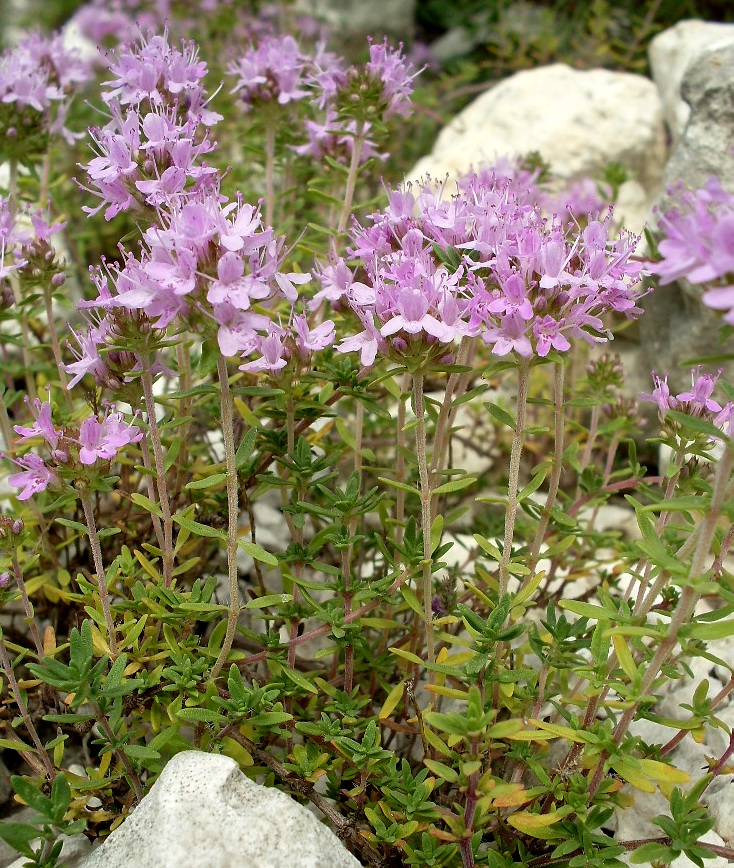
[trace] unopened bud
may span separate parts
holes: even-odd
[[[9,127],[6,132],[6,137],[10,138],[14,138],[17,137],[17,129],[14,127]]]
[[[63,286],[66,280],[66,275],[62,272],[58,272],[52,277],[51,282],[52,287],[57,288]]]
[[[10,582],[10,576],[8,572],[4,572],[0,574],[0,589],[3,589],[7,588]]]
[[[12,532],[17,535],[23,532],[24,526],[22,519],[17,519],[12,523],[11,528]]]

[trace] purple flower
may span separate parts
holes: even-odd
[[[85,465],[93,465],[98,459],[105,460],[111,460],[123,446],[140,440],[143,435],[142,430],[135,425],[127,423],[123,420],[122,414],[118,412],[112,412],[100,420],[95,417],[89,417],[82,422],[79,432],[79,461]]]
[[[257,338],[254,349],[262,355],[253,361],[240,365],[240,370],[251,373],[266,372],[274,375],[287,365],[287,350],[284,342],[287,334],[286,330],[271,322],[268,326],[267,336]]]
[[[295,315],[292,322],[293,334],[300,355],[306,358],[310,352],[322,350],[333,343],[335,336],[335,324],[330,320],[323,322],[314,329],[310,329],[306,317],[302,315]]]
[[[57,448],[61,434],[54,427],[52,420],[52,414],[50,400],[46,402],[42,402],[37,398],[33,400],[34,414],[36,420],[34,425],[30,427],[14,426],[14,431],[21,436],[19,442],[22,443],[29,439],[40,436],[47,442],[52,450]],[[28,399],[26,396],[26,402],[29,403]]]
[[[382,99],[386,106],[384,117],[407,114],[410,108],[410,96],[413,90],[413,80],[419,73],[413,69],[412,64],[406,60],[402,53],[402,42],[396,50],[388,45],[386,37],[382,43],[374,43],[370,45],[370,59],[366,66],[367,76],[380,83],[382,90]]]
[[[721,374],[721,370],[714,376],[700,373],[701,367],[699,366],[691,371],[691,379],[692,383],[690,391],[678,394],[675,399],[682,404],[687,402],[689,411],[705,413],[717,413],[721,411],[721,406],[711,398],[717,381]]]
[[[35,454],[31,453],[16,460],[15,463],[22,468],[22,472],[11,475],[8,479],[9,485],[23,489],[17,496],[19,500],[25,500],[36,494],[45,490],[48,485],[57,481],[57,477],[45,464],[42,458]]]
[[[295,40],[289,35],[265,36],[257,46],[251,48],[237,61],[229,65],[228,74],[238,77],[232,92],[237,94],[246,110],[260,103],[276,102],[281,105],[301,100],[310,95],[305,86],[305,77],[307,58],[300,50]]]
[[[480,334],[496,355],[546,356],[551,348],[561,353],[570,349],[572,337],[594,344],[610,338],[601,317],[610,310],[631,318],[641,312],[637,304],[642,266],[631,259],[638,239],[626,233],[613,239],[610,215],[603,221],[589,219],[585,229],[543,216],[538,193],[517,184],[505,169],[486,172],[463,179],[456,194],[448,196],[444,185],[431,182],[390,191],[388,207],[370,216],[370,226],[354,225],[349,256],[363,260],[358,280],[342,260],[315,273],[322,286],[313,301],[314,306],[323,298],[347,304],[384,337],[391,337],[395,349],[422,341],[428,350],[434,342],[448,343],[467,335]],[[347,338],[336,348],[341,351],[377,352],[369,326],[356,340]]]

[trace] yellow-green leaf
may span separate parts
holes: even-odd
[[[393,687],[386,698],[380,711],[378,716],[380,720],[388,719],[403,698],[405,681],[401,681]]]

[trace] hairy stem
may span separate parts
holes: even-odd
[[[216,678],[224,665],[232,646],[240,612],[240,605],[236,556],[237,552],[239,511],[237,471],[235,465],[236,452],[234,440],[232,397],[229,387],[226,359],[220,354],[218,358],[218,373],[221,391],[221,417],[225,451],[226,482],[228,510],[227,549],[227,561],[230,601],[226,631],[222,647],[211,673],[212,681]]]
[[[341,234],[345,231],[349,217],[351,213],[354,194],[364,143],[364,124],[358,121],[353,140],[353,145],[349,169],[345,189],[343,205],[339,220],[337,227],[337,233]]]
[[[35,727],[31,719],[24,701],[8,655],[7,648],[0,632],[0,663],[7,679],[9,688],[17,705],[27,730],[35,746],[48,777],[52,779],[55,775],[54,768]]]
[[[424,378],[422,373],[415,373],[413,377],[413,386],[416,422],[416,445],[421,495],[421,526],[423,541],[422,592],[428,663],[434,664],[435,658],[432,599],[431,540],[431,493],[426,448],[426,433],[424,403]]]
[[[272,226],[274,211],[274,198],[275,200],[274,185],[275,146],[276,126],[272,121],[267,121],[265,129],[265,157],[266,161],[265,170],[266,191],[265,192],[265,227]]]
[[[511,550],[517,516],[518,504],[517,500],[520,463],[523,448],[529,377],[529,362],[522,358],[519,363],[518,380],[517,412],[516,423],[511,449],[508,486],[508,495],[505,516],[504,545],[499,570],[499,597],[500,601],[507,593],[509,582],[509,569],[511,558]]]
[[[50,339],[55,362],[59,375],[59,379],[68,409],[73,411],[73,403],[68,386],[68,382],[65,369],[64,368],[58,336],[56,329],[53,308],[53,298],[51,288],[48,284],[44,285],[43,294]]]
[[[116,632],[112,616],[108,591],[100,544],[94,514],[92,495],[88,489],[84,489],[79,493],[84,512],[93,560],[97,577],[103,614],[109,638],[111,657],[116,660],[118,654]]]
[[[153,388],[151,359],[149,354],[143,353],[141,357],[141,377],[152,446],[156,473],[156,481],[163,520],[163,547],[162,551],[163,569],[163,575],[165,587],[169,587],[172,581],[174,555],[173,550],[173,524],[166,475],[162,441],[157,421]]]
[[[43,657],[44,653],[43,646],[35,620],[32,606],[28,597],[20,565],[18,560],[17,553],[13,550],[12,557],[12,564],[14,576],[20,594],[27,621],[37,652],[39,660]]]
[[[558,492],[562,470],[562,461],[564,449],[564,378],[565,366],[563,362],[556,362],[554,366],[554,448],[553,467],[546,499],[535,536],[528,565],[529,571],[527,582],[531,580],[540,556],[540,551],[548,526],[553,506]]]

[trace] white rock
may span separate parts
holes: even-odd
[[[415,180],[427,174],[441,179],[447,174],[453,177],[505,157],[513,157],[537,150],[550,165],[554,175],[565,181],[597,173],[610,162],[622,162],[631,172],[636,180],[626,185],[618,203],[618,213],[629,228],[640,230],[660,187],[666,151],[661,102],[655,85],[644,76],[600,70],[577,71],[561,63],[517,73],[480,96],[463,111],[441,132],[431,154],[420,161],[408,175]]]
[[[709,792],[703,796],[711,815],[715,822],[714,831],[722,838],[726,845],[731,846],[734,842],[734,777],[730,775],[715,781],[716,787],[712,784]]]
[[[690,115],[690,109],[681,96],[681,85],[687,68],[694,59],[708,51],[734,42],[734,24],[689,20],[684,20],[658,34],[651,42],[648,51],[652,77],[660,93],[665,121],[675,143],[680,138]]]
[[[278,789],[261,786],[244,776],[235,761],[229,758],[196,751],[186,751],[175,756],[134,812],[106,839],[85,864],[83,868],[140,868],[145,865],[160,868],[336,868],[359,868],[360,863],[346,849],[334,834],[307,809]]]

